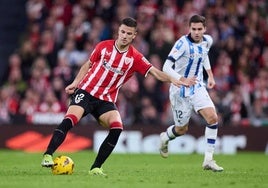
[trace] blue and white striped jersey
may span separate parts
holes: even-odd
[[[180,39],[176,41],[169,54],[167,59],[164,64],[163,71],[172,76],[179,78],[182,76],[187,78],[188,77],[192,77],[196,76],[198,81],[197,84],[188,88],[183,86],[179,88],[171,84],[171,88],[170,88],[172,92],[180,92],[180,96],[183,97],[189,96],[194,94],[194,92],[197,87],[204,86],[203,77],[203,66],[206,70],[211,69],[209,58],[208,55],[209,50],[212,45],[213,41],[212,37],[209,35],[204,35],[202,42],[198,43],[194,42],[189,35],[184,35]]]

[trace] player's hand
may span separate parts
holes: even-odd
[[[197,82],[197,78],[195,77],[190,77],[188,78],[182,77],[181,76],[180,81],[184,83],[183,85],[187,86],[188,87],[189,87],[196,84]]]
[[[68,85],[65,89],[65,92],[68,94],[73,94],[76,88],[77,88],[75,84],[71,83],[73,84]]]
[[[212,89],[215,85],[216,84],[214,78],[208,77],[207,86],[208,89]]]
[[[183,82],[183,81],[173,78],[171,78],[171,80],[172,84],[173,84],[178,87],[181,87],[183,85],[187,86],[186,83]]]

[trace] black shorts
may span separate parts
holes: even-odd
[[[90,113],[91,114],[95,117],[96,120],[103,114],[109,111],[116,110],[117,110],[117,108],[114,103],[107,101],[101,100],[91,95],[87,92],[86,91],[81,89],[77,89],[74,94],[72,94],[70,103],[70,107],[72,105],[77,105],[83,108],[85,111],[83,115],[83,117]]]

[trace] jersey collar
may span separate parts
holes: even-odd
[[[187,35],[187,37],[192,43],[196,43],[191,36],[190,33]],[[200,42],[205,41],[206,41],[206,39],[203,35],[202,39],[204,39]]]

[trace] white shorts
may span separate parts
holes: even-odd
[[[175,126],[183,126],[185,125],[189,122],[191,115],[193,109],[197,114],[199,110],[209,107],[213,107],[215,110],[215,106],[210,97],[205,87],[200,87],[195,90],[195,94],[188,97],[180,97],[180,96],[179,92],[170,93],[170,99],[172,110]]]

